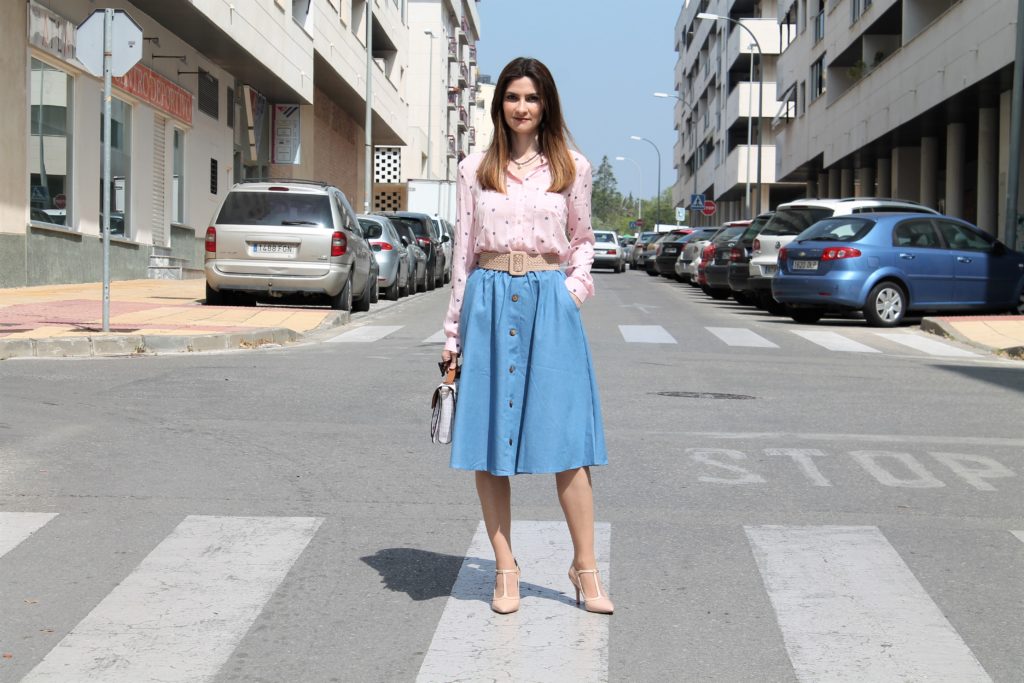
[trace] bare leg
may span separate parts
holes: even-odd
[[[476,485],[487,532],[494,551],[496,565],[496,569],[514,569],[516,565],[511,546],[511,487],[508,477],[492,475],[484,471],[476,471]]]
[[[594,519],[593,492],[589,468],[583,467],[556,473],[556,482],[558,495],[569,529],[574,549],[573,564],[577,570],[597,568],[594,545]],[[584,593],[588,596],[597,596],[596,575],[587,573],[580,575],[583,583]]]

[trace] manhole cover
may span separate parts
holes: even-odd
[[[655,395],[670,397],[686,398],[705,399],[730,400],[753,400],[757,397],[746,395],[738,394],[707,392],[675,391],[666,391],[664,392],[656,392]]]

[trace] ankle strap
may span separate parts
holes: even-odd
[[[519,573],[518,567],[515,569],[497,569],[495,570],[497,574],[515,574]]]
[[[599,570],[595,568],[596,569],[577,569],[576,570],[574,566],[574,571],[578,574],[590,573],[595,574],[599,574]]]

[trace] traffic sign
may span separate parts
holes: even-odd
[[[637,224],[636,221],[630,221],[629,223],[629,227],[631,230],[635,230],[637,228]]]
[[[142,57],[143,33],[141,27],[123,10],[114,10],[112,28],[111,75],[117,77],[124,76]],[[104,9],[97,9],[78,26],[76,36],[76,57],[92,75],[99,77],[103,77],[104,37]]]
[[[678,222],[684,222],[686,219],[686,207],[675,207],[675,220]]]
[[[716,203],[712,200],[709,199],[704,201],[704,204],[701,212],[705,216],[711,216],[715,214],[716,210]]]
[[[639,219],[636,221],[636,226],[641,228],[644,227],[644,221],[643,219]]]
[[[696,211],[700,211],[704,208],[705,198],[705,194],[691,194],[691,200],[689,208]]]

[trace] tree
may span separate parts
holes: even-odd
[[[616,223],[618,218],[622,217],[622,197],[617,188],[617,181],[607,156],[604,156],[593,176],[592,199],[592,214],[595,224],[602,226],[610,226]]]

